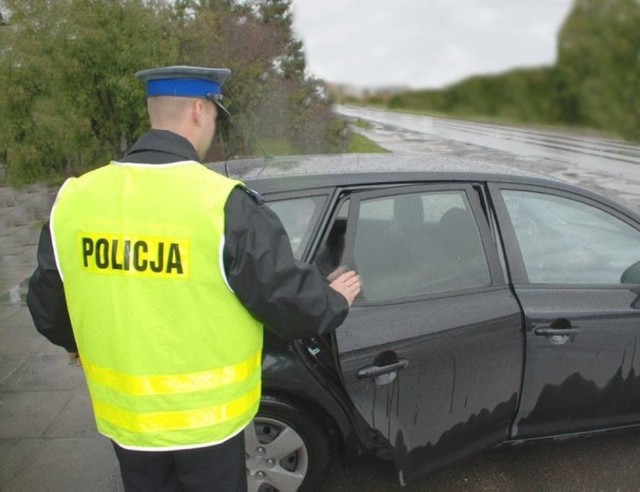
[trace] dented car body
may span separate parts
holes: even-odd
[[[390,155],[375,156],[328,156],[229,162],[229,173],[263,194],[268,205],[281,217],[298,259],[314,263],[326,274],[345,264],[361,274],[363,289],[344,323],[333,335],[286,344],[266,332],[263,365],[263,406],[247,436],[248,476],[254,490],[283,490],[316,483],[323,473],[329,446],[316,446],[319,434],[347,457],[369,452],[394,460],[403,484],[457,460],[501,443],[619,429],[640,424],[640,358],[636,361],[640,314],[640,218],[636,213],[591,192],[539,176],[479,162]],[[285,442],[290,430],[299,438]]]

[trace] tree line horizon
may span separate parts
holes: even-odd
[[[633,141],[640,141],[640,0],[574,0],[573,5],[558,34],[557,60],[553,65],[534,68],[518,68],[496,75],[474,75],[441,89],[413,90],[384,95],[373,92],[362,99],[368,103],[384,105],[392,109],[425,111],[457,117],[476,117],[527,124],[568,126],[588,130]]]

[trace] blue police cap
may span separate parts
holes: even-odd
[[[148,69],[137,72],[135,76],[146,83],[147,97],[164,96],[203,98],[213,101],[219,109],[219,118],[226,118],[230,116],[229,112],[222,104],[222,93],[221,89],[224,82],[231,74],[231,70],[224,68],[213,68],[186,66],[171,66]]]

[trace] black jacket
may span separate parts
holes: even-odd
[[[232,191],[225,206],[225,241],[223,260],[229,284],[243,304],[255,318],[283,339],[304,338],[331,331],[342,323],[348,311],[347,299],[331,288],[315,267],[295,260],[290,245],[289,239],[278,217],[267,207],[263,205],[261,197],[253,191],[238,187]],[[43,226],[37,252],[38,265],[30,280],[27,303],[37,329],[52,342],[71,352],[77,351],[64,295],[63,285],[55,261],[48,222]],[[194,148],[186,139],[169,131],[151,130],[138,140],[121,161],[134,163],[163,164],[188,160],[199,160]]]

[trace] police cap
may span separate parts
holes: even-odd
[[[212,68],[188,66],[168,66],[143,70],[136,73],[136,77],[145,82],[146,86],[147,97],[166,96],[200,98],[208,99],[215,103],[219,110],[218,118],[225,119],[231,115],[222,104],[222,93],[221,89],[224,82],[231,74],[231,70],[224,68]]]

